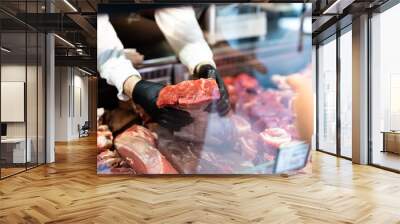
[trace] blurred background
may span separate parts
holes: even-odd
[[[293,4],[283,3],[237,3],[235,4],[227,4],[195,5],[196,15],[207,41],[212,48],[218,68],[223,76],[234,75],[244,72],[256,77],[264,87],[275,87],[271,79],[273,74],[287,75],[300,71],[311,63],[311,3],[304,4],[300,3]],[[153,67],[153,74],[157,69],[157,65],[177,63],[174,53],[166,41],[156,23],[138,6],[121,6],[100,5],[99,13],[103,12],[109,14],[112,23],[125,48],[135,48],[139,54],[144,55],[144,62],[138,67]],[[180,65],[174,67],[177,81],[185,78],[180,76],[185,75]],[[158,67],[160,74],[165,67]]]

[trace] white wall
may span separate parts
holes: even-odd
[[[69,104],[68,102],[69,98],[68,94],[69,90],[68,91],[70,81],[69,80],[69,68],[65,67],[56,67],[55,70],[55,141],[68,141],[68,119],[69,115],[68,112]]]
[[[29,75],[36,74],[36,67],[32,66],[28,66],[15,64],[3,64],[1,67],[1,81],[11,81],[26,82],[25,78],[27,70]],[[7,133],[8,137],[25,137],[25,122],[7,122]],[[27,88],[28,93],[27,94],[27,103],[31,108],[27,111],[30,112],[36,109],[37,104],[36,99],[36,88]],[[36,131],[36,123],[37,117],[36,113],[27,113],[28,122],[34,122],[34,124],[29,123],[28,128],[32,127]],[[36,80],[29,79],[29,85],[36,86]],[[3,110],[7,110],[7,108],[0,108]],[[30,133],[28,129],[28,138]],[[32,126],[35,124],[35,127]]]
[[[25,82],[25,78],[26,70],[25,64],[23,65],[13,64],[9,64],[7,65],[2,65],[1,68],[1,81],[16,81]],[[7,137],[25,137],[25,123],[23,122],[9,122],[11,123],[7,123]],[[2,110],[6,110],[6,108],[1,108]],[[28,68],[29,71],[32,68]]]
[[[79,138],[78,125],[83,125],[85,121],[88,121],[88,78],[76,68],[68,67],[56,67],[56,79],[55,110],[56,128],[55,141],[70,141]]]

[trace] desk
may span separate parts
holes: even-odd
[[[381,152],[390,152],[398,154],[400,154],[400,131],[385,131],[380,133],[383,133],[383,151]]]
[[[3,161],[4,159],[6,163],[20,163],[31,162],[31,139],[27,138],[26,142],[28,143],[26,149],[26,153],[25,150],[25,138],[4,138],[6,139],[1,139],[1,156]]]

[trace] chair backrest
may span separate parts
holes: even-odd
[[[84,125],[83,123],[82,129],[89,129],[90,128],[89,121],[85,121]]]

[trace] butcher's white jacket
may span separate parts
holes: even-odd
[[[215,66],[212,52],[205,40],[202,32],[196,18],[195,13],[192,7],[181,7],[177,8],[167,8],[156,10],[155,15],[155,19],[157,24],[182,63],[187,66],[188,70],[192,74],[196,65],[203,63],[208,63]],[[109,20],[108,15],[103,14],[98,16],[97,21],[98,33],[97,37],[98,43],[97,60],[98,70],[102,78],[106,79],[109,84],[115,86],[118,90],[118,98],[125,101],[130,98],[123,93],[123,84],[129,77],[135,75],[140,77],[139,73],[133,66],[130,60],[127,59],[124,54],[124,48]],[[137,35],[146,35],[145,33]]]

